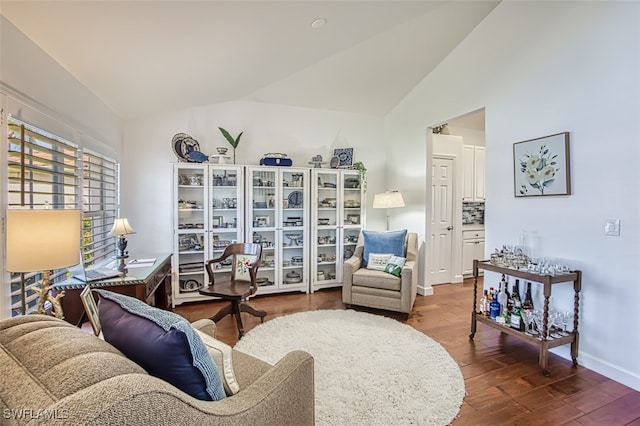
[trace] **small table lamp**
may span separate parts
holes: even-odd
[[[78,264],[80,250],[81,220],[81,212],[77,210],[7,210],[6,259],[6,269],[11,272],[20,273],[42,271],[43,276],[39,290],[40,295],[36,313],[46,314],[45,303],[48,299],[52,304],[55,316],[63,319],[63,314],[59,299],[63,296],[64,291],[54,298],[49,293],[49,279],[51,270],[67,267]],[[26,314],[26,292],[22,281],[22,313]]]
[[[117,218],[115,221],[111,230],[108,234],[108,236],[118,236],[118,248],[120,252],[117,258],[120,259],[120,264],[118,270],[124,272],[126,267],[124,259],[128,258],[128,252],[125,251],[127,246],[127,241],[125,235],[133,234],[136,232],[129,223],[127,218]]]
[[[374,194],[373,207],[375,209],[380,209],[384,208],[387,209],[386,216],[386,230],[389,230],[389,209],[392,208],[404,207],[405,205],[403,198],[400,192],[396,191],[387,191],[384,193]]]

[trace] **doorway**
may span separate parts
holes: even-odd
[[[428,174],[427,191],[426,222],[427,231],[426,235],[429,239],[426,246],[430,252],[425,257],[427,266],[425,280],[428,288],[432,285],[453,282],[460,282],[464,279],[463,270],[463,231],[468,228],[470,220],[476,221],[473,228],[484,227],[484,190],[481,199],[463,200],[464,191],[468,184],[466,180],[469,176],[469,171],[464,169],[469,146],[482,147],[480,152],[485,153],[485,109],[481,109],[443,122],[428,129],[427,140],[427,166],[432,172]],[[453,167],[449,174],[454,180],[447,194],[453,201],[450,207],[442,185],[447,185],[437,173],[442,171],[441,161],[446,158],[453,159]],[[481,218],[481,223],[477,222],[477,217]],[[450,215],[444,218],[444,214]],[[477,213],[481,209],[481,214]]]

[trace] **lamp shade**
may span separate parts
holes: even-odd
[[[77,210],[7,210],[7,238],[6,269],[11,272],[30,272],[50,270],[67,267],[78,263],[80,246],[81,224],[81,212]]]
[[[127,218],[117,218],[114,223],[112,228],[108,235],[109,236],[114,236],[127,235],[135,233],[135,231],[129,223]]]
[[[403,198],[400,192],[396,191],[390,192],[388,191],[384,193],[375,194],[373,202],[373,208],[377,209],[381,209],[383,208],[387,209],[392,208],[404,207],[405,205]]]

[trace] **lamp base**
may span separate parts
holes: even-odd
[[[64,319],[63,311],[60,299],[64,296],[65,292],[63,290],[54,297],[50,293],[50,283],[49,279],[50,275],[50,271],[43,271],[43,277],[40,284],[40,288],[34,286],[34,290],[39,291],[39,298],[36,313],[41,314],[47,314],[45,307],[45,302],[48,301],[52,304],[52,312],[55,317],[60,319]]]

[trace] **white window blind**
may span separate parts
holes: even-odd
[[[89,150],[83,150],[83,241],[84,259],[86,264],[99,263],[115,254],[114,237],[106,237],[112,227],[117,215],[118,203],[118,167],[115,161]]]
[[[106,236],[117,214],[118,177],[116,161],[87,150],[81,151],[76,144],[9,116],[8,121],[8,147],[7,151],[8,169],[8,208],[57,209],[81,209],[83,213],[82,247],[84,251],[84,261],[88,265],[106,258],[115,251],[115,240]],[[40,270],[25,274],[11,274],[11,309],[12,315],[22,314],[23,309],[28,312],[36,306],[38,295],[32,288],[41,280]],[[67,270],[55,270],[50,278],[54,283],[65,279]],[[24,283],[25,297],[23,302],[21,287]]]

